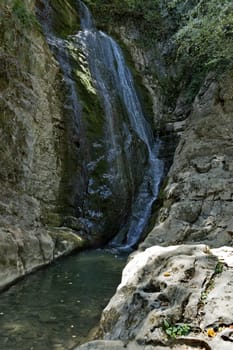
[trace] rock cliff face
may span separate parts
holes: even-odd
[[[186,127],[175,153],[174,161],[168,175],[167,182],[162,194],[163,200],[163,206],[159,212],[156,225],[140,248],[144,248],[154,244],[171,244],[183,242],[199,242],[206,243],[214,247],[219,247],[226,244],[232,245],[232,231],[233,227],[232,214],[232,199],[233,187],[231,178],[232,170],[232,148],[233,130],[232,123],[233,101],[233,77],[231,71],[218,81],[212,78],[208,78],[194,101],[192,113],[186,120]]]
[[[123,232],[120,236],[125,240],[124,234],[127,230],[126,226],[132,227],[130,222],[140,220],[139,227],[145,226],[154,196],[155,199],[162,172],[162,165],[156,156],[159,143],[155,144],[151,128],[144,114],[143,108],[136,89],[132,75],[125,62],[124,56],[118,44],[104,32],[98,30],[95,25],[90,11],[82,1],[73,2],[68,0],[63,4],[59,1],[51,2],[40,0],[39,5],[38,16],[51,49],[60,64],[67,90],[66,109],[71,116],[73,123],[70,134],[72,138],[76,140],[76,149],[69,148],[69,152],[74,154],[73,168],[77,168],[72,177],[69,163],[69,174],[71,186],[70,198],[71,214],[64,220],[68,226],[80,228],[94,241],[99,244],[107,241],[119,232]],[[63,15],[67,16],[66,9],[72,9],[80,14],[80,28],[76,28],[69,36],[58,29],[57,23],[63,19]],[[140,207],[140,201],[136,200],[140,195],[144,195],[144,204]],[[152,162],[158,164],[152,167]],[[157,171],[157,177],[152,175]],[[131,244],[137,243],[131,239]]]
[[[144,175],[144,167],[148,158],[147,147],[130,124],[126,102],[126,98],[119,87],[106,96],[98,95],[95,80],[103,79],[104,90],[108,91],[117,75],[115,71],[112,77],[96,77],[92,79],[89,64],[94,51],[89,56],[74,39],[67,41],[68,34],[75,34],[80,27],[77,4],[72,1],[59,1],[29,0],[23,4],[16,0],[0,4],[1,51],[0,84],[1,91],[0,102],[0,130],[2,141],[0,148],[0,234],[2,256],[0,269],[1,277],[0,288],[37,267],[48,263],[61,255],[90,244],[100,244],[116,234],[128,218],[133,199]],[[105,50],[112,55],[112,60],[106,61],[105,65],[112,64],[112,72],[116,57],[122,58],[116,44],[93,28],[100,44],[106,38]],[[139,104],[134,108],[137,113],[141,104],[135,99],[132,104]],[[102,55],[98,60],[104,60],[106,55]],[[114,50],[118,52],[118,56],[113,56]],[[123,84],[116,79],[116,84]],[[124,70],[125,75],[131,74]]]
[[[149,125],[145,118],[135,88],[129,70],[125,67],[123,55],[115,42],[105,34],[91,27],[88,37],[86,27],[79,36],[67,37],[71,34],[76,34],[80,26],[77,3],[70,0],[62,1],[29,0],[23,4],[16,0],[1,3],[1,71],[0,130],[3,142],[0,148],[0,179],[1,185],[0,200],[0,222],[2,249],[9,252],[2,260],[2,272],[1,286],[7,285],[12,281],[37,267],[48,263],[57,257],[88,244],[100,244],[113,236],[126,224],[138,189],[145,177],[143,192],[149,199],[154,191],[150,187],[148,178],[145,174],[145,167],[151,152],[152,136]],[[107,62],[99,69],[95,69],[97,60]],[[89,18],[90,14],[84,11],[83,15]],[[125,93],[127,85],[132,91]],[[105,69],[110,74],[101,73]],[[129,113],[129,108],[133,108],[133,112]],[[139,123],[141,116],[144,120]]]
[[[82,240],[75,236],[71,230],[52,230],[51,233],[43,226],[49,223],[53,226],[60,225],[59,216],[62,206],[62,198],[61,186],[63,179],[66,152],[67,146],[66,127],[63,110],[63,93],[64,89],[58,65],[55,61],[46,43],[33,14],[35,5],[34,1],[28,1],[24,4],[12,1],[0,5],[1,50],[0,55],[1,60],[0,73],[0,133],[1,137],[0,156],[0,244],[1,248],[0,275],[0,288],[38,266],[48,263],[56,257],[82,245]]]

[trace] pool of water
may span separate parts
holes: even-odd
[[[126,257],[115,255],[102,250],[84,252],[59,260],[49,267],[27,277],[0,295],[0,350],[64,350],[71,349],[74,345],[83,343],[87,340],[88,334],[98,323],[102,311],[115,291],[120,281],[122,270],[126,262]]]

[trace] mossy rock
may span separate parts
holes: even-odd
[[[44,223],[45,224],[52,227],[58,227],[62,226],[63,220],[63,218],[61,214],[53,212],[46,212],[43,219]]]
[[[50,2],[53,10],[53,28],[54,30],[59,36],[64,37],[73,34],[78,31],[80,24],[77,6],[73,0],[54,0]]]
[[[55,251],[54,253],[55,257],[68,254],[72,251],[79,250],[86,248],[89,244],[88,240],[82,237],[69,228],[63,227],[59,228],[55,227],[53,228],[49,228],[47,231],[53,240],[55,245]]]

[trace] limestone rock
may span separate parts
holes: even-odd
[[[184,344],[176,344],[169,346],[164,346],[144,345],[140,345],[135,342],[130,342],[126,344],[122,342],[116,341],[96,341],[90,342],[79,347],[74,348],[74,350],[121,350],[125,349],[130,350],[181,350],[191,350],[193,349],[198,350],[202,350],[206,349],[209,350],[210,348],[206,342],[199,340],[193,339],[189,341],[192,343],[193,341],[194,346],[190,345],[191,346]],[[227,347],[226,350],[230,350],[230,346],[229,349]]]
[[[229,350],[231,345],[231,330],[229,326],[233,324],[232,295],[232,266],[227,264],[233,255],[233,248],[227,247],[212,251],[207,245],[182,245],[168,247],[154,246],[142,252],[137,252],[131,256],[130,260],[124,269],[121,283],[118,287],[117,291],[103,312],[98,335],[104,340],[91,342],[76,349],[83,349],[139,349],[194,349]],[[189,326],[190,334],[176,334],[174,327]],[[172,328],[176,336],[172,337],[167,336],[168,327]],[[213,337],[208,336],[208,329],[215,329]],[[218,258],[220,254],[222,258],[221,263]]]
[[[135,342],[130,342],[126,343],[119,341],[94,341],[73,349],[82,350],[121,350],[125,349],[132,350],[155,350],[153,349],[160,350],[167,350],[171,349],[176,350],[190,350],[194,348],[188,347],[186,346],[188,345],[175,345],[171,347],[161,346],[148,345],[142,346],[138,344]],[[203,349],[203,347],[195,347],[196,350],[201,349]]]
[[[166,187],[163,191],[163,202],[155,226],[141,246],[141,250],[155,244],[176,244],[180,242],[189,242],[206,243],[214,247],[219,247],[225,244],[232,245],[232,236],[231,232],[233,227],[232,212],[233,208],[232,195],[233,191],[232,172],[233,165],[232,152],[233,129],[232,124],[232,99],[233,83],[232,72],[217,81],[210,77],[202,88],[193,105],[193,111],[186,123],[187,126],[181,138],[175,153],[173,164],[168,174]]]
[[[0,228],[0,235],[1,239],[0,250],[0,289],[4,288],[19,278],[31,272],[41,266],[48,264],[60,256],[65,255],[73,251],[82,249],[87,243],[87,241],[79,236],[70,229],[64,228],[53,228],[47,229],[41,228],[33,231],[19,229],[9,225],[7,228]]]
[[[47,231],[46,224],[57,225],[62,225],[60,217],[64,207],[63,193],[67,188],[64,172],[68,143],[65,116],[63,111],[64,89],[62,78],[58,64],[53,57],[34,17],[35,1],[29,0],[21,4],[11,1],[1,2],[0,7],[1,18],[0,23],[1,38],[0,69],[0,135],[1,139],[0,152],[0,248],[1,252],[0,271],[0,289],[34,269],[50,262],[55,258],[67,253],[82,246],[82,240],[72,232],[61,239],[61,232],[52,235]],[[17,6],[21,6],[21,10],[17,12]],[[24,22],[21,13],[26,17]]]

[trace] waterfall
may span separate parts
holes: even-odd
[[[130,71],[127,66],[122,52],[117,43],[108,35],[96,29],[90,12],[86,5],[81,1],[79,2],[82,30],[75,35],[75,41],[82,49],[88,61],[91,74],[97,90],[103,101],[108,122],[108,130],[111,140],[111,151],[115,156],[118,152],[118,145],[115,136],[114,118],[113,117],[114,101],[118,97],[127,112],[127,116],[131,127],[147,148],[148,154],[148,161],[143,180],[136,195],[132,206],[131,215],[127,227],[128,231],[126,239],[123,245],[120,242],[118,249],[125,250],[131,249],[138,241],[150,217],[152,205],[157,197],[161,180],[163,173],[163,163],[158,157],[160,142],[159,140],[154,140],[151,129],[143,114],[142,107],[135,88],[133,78]],[[112,243],[114,245],[119,245],[117,237]],[[118,163],[118,172],[115,176],[119,175],[121,167]]]
[[[109,36],[101,31],[96,30],[90,13],[86,5],[80,1],[81,22],[82,30],[76,36],[77,43],[81,43],[83,49],[88,59],[91,72],[98,89],[106,104],[106,106],[111,104],[111,99],[115,91],[120,97],[127,111],[131,125],[143,142],[147,145],[148,151],[151,151],[153,143],[153,139],[150,127],[144,117],[142,110],[141,104],[137,95],[132,76],[127,66],[122,52],[118,44]]]
[[[110,244],[119,250],[128,251],[136,245],[149,220],[153,203],[157,198],[159,187],[163,173],[163,163],[158,157],[160,141],[154,139],[151,128],[144,115],[131,72],[127,66],[122,51],[117,43],[109,36],[96,28],[90,11],[82,1],[76,0],[80,16],[81,29],[76,34],[67,36],[65,40],[53,31],[52,1],[42,0],[44,5],[42,13],[38,8],[38,15],[48,42],[60,65],[66,89],[65,109],[69,127],[70,144],[69,153],[75,152],[71,157],[71,167],[75,169],[74,173],[67,175],[70,199],[69,204],[72,211],[70,215],[74,217],[79,227],[91,237],[100,237],[103,241],[119,232]]]

